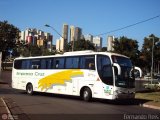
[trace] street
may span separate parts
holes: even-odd
[[[52,94],[48,94],[36,93],[32,96],[27,95],[26,93],[22,91],[18,91],[6,86],[1,86],[0,91],[0,97],[11,98],[20,107],[22,111],[28,115],[30,119],[47,119],[51,118],[60,119],[81,119],[82,117],[85,119],[91,119],[96,120],[100,117],[103,119],[109,118],[110,119],[126,119],[130,116],[135,115],[145,116],[148,117],[148,115],[155,116],[157,116],[159,120],[160,111],[152,109],[141,107],[140,104],[142,104],[146,101],[140,100],[135,100],[131,102],[122,101],[118,102],[114,102],[107,100],[101,100],[93,99],[93,101],[89,103],[90,102],[85,102],[83,101],[78,97],[69,96]]]
[[[53,94],[41,93],[36,93],[32,96],[26,94],[25,91],[21,91],[13,89],[10,87],[11,81],[11,72],[4,72],[2,75],[3,81],[5,81],[9,84],[0,84],[0,97],[5,97],[3,98],[9,99],[19,107],[31,120],[40,119],[42,120],[45,119],[66,120],[77,120],[81,120],[83,117],[83,120],[96,120],[101,118],[101,120],[116,120],[114,119],[122,120],[135,119],[135,117],[145,117],[145,119],[160,119],[160,111],[158,110],[142,107],[141,105],[148,101],[144,100],[141,100],[137,99],[130,101],[112,101],[108,100],[94,99],[90,102],[86,102],[82,101],[79,97],[70,96]],[[140,83],[137,88],[141,88],[141,87]]]

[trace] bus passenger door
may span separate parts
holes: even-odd
[[[103,90],[102,92],[103,89],[102,84],[102,83],[98,77],[94,84],[94,88],[93,97],[100,98],[101,98]]]
[[[78,85],[79,79],[77,78],[78,79],[74,79],[72,80],[73,84],[72,82],[73,86],[72,91],[72,95],[77,95],[78,93]]]

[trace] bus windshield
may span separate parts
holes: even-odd
[[[115,86],[119,87],[130,88],[134,88],[135,86],[134,74],[132,72],[132,65],[131,60],[125,57],[112,55],[112,60],[114,63],[118,63],[120,65],[121,69],[121,75],[118,75],[117,72],[118,71],[115,67]]]

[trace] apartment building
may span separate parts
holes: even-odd
[[[24,31],[22,31],[20,32],[20,36],[19,40],[20,42],[24,42],[26,44],[30,44],[34,45],[43,46],[43,47],[48,49],[50,52],[52,49],[52,42],[53,36],[49,33],[45,33],[44,31],[35,29],[28,28]]]

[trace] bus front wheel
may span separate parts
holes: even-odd
[[[26,90],[27,94],[32,95],[33,93],[33,88],[32,84],[28,84],[26,88]]]
[[[91,90],[89,88],[85,88],[83,92],[83,100],[89,102],[91,100],[92,96]]]

